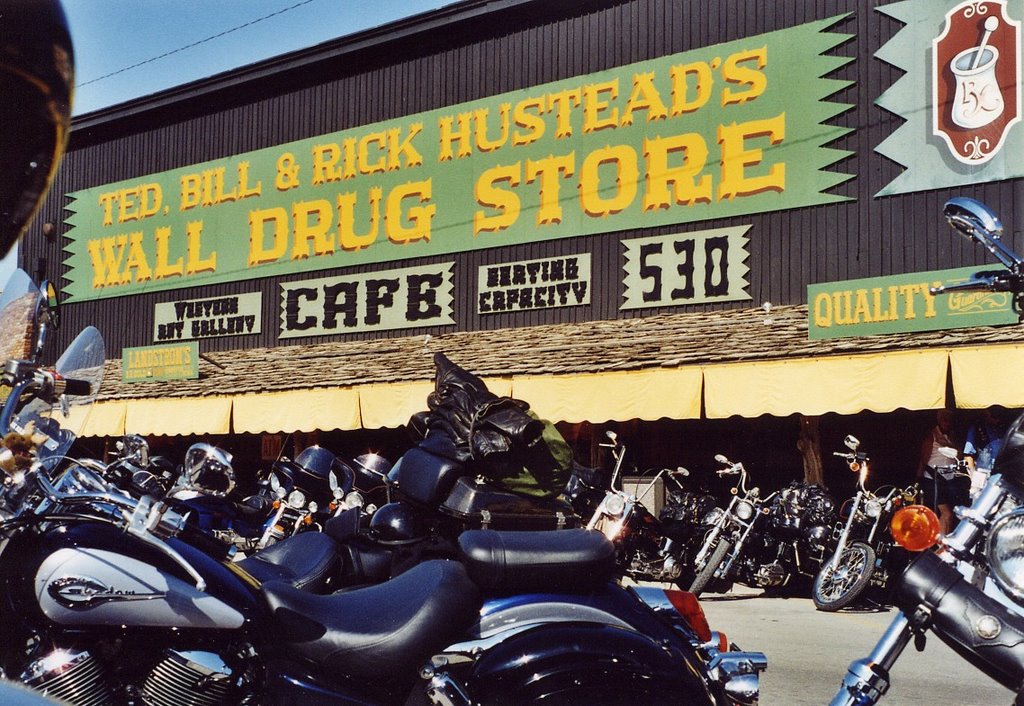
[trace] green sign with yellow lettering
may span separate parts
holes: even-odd
[[[199,359],[198,341],[140,347],[127,347],[122,350],[122,381],[126,383],[190,379],[197,379],[199,375],[198,365]]]
[[[936,330],[977,326],[992,326],[1018,323],[1018,316],[1012,307],[1012,295],[1006,292],[976,291],[954,291],[932,296],[929,291],[932,287],[966,282],[980,267],[967,267],[954,269],[808,285],[809,339],[821,339]]]
[[[845,199],[828,191],[851,176],[829,168],[851,153],[827,146],[849,131],[827,122],[851,106],[827,100],[851,82],[825,78],[851,59],[827,53],[850,36],[826,31],[838,17],[539,86],[69,194],[67,296],[75,301],[429,256],[545,240],[811,206]]]

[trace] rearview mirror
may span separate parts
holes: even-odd
[[[858,439],[851,435],[847,435],[844,439],[844,445],[851,450],[856,452],[859,447],[860,443]]]
[[[1022,264],[1021,258],[1002,242],[1003,226],[1000,220],[990,208],[977,200],[966,197],[956,197],[946,202],[943,213],[949,224],[959,233],[969,240],[982,245],[1000,261],[1007,268],[1014,269]]]

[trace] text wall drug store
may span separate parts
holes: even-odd
[[[66,293],[72,301],[202,285],[560,238],[808,206],[838,200],[824,191],[847,177],[822,170],[846,154],[823,147],[844,132],[822,122],[843,108],[823,100],[845,84],[812,76],[827,73],[846,61],[822,54],[845,38],[827,30],[834,18],[461,105],[115,183],[70,193]],[[812,78],[794,87],[786,77],[809,68]]]
[[[112,350],[152,344],[158,304],[259,294],[259,331],[201,338],[200,378],[176,385],[170,397],[219,398],[218,419],[231,421],[236,397],[250,410],[259,394],[360,387],[346,419],[323,424],[367,426],[380,421],[368,385],[382,401],[424,384],[430,376],[416,353],[382,371],[371,361],[385,350],[419,351],[456,336],[460,363],[473,370],[487,333],[504,332],[502,360],[480,371],[499,378],[514,368],[540,388],[600,388],[606,407],[587,407],[588,394],[568,395],[566,417],[662,414],[685,419],[697,388],[697,414],[757,414],[767,408],[735,407],[717,385],[744,375],[711,366],[754,360],[786,360],[789,381],[817,372],[806,358],[853,366],[858,355],[935,346],[925,334],[907,334],[895,344],[783,345],[770,336],[786,307],[806,307],[808,285],[982,265],[986,258],[950,236],[940,206],[952,194],[977,194],[1013,223],[1017,177],[989,160],[983,167],[945,159],[941,167],[959,180],[956,189],[889,187],[917,166],[876,152],[903,123],[895,111],[875,104],[912,68],[907,100],[930,112],[932,67],[914,64],[966,3],[938,1],[931,28],[906,31],[902,4],[860,0],[784,1],[743,13],[731,3],[665,0],[527,1],[468,3],[80,118],[54,193],[39,222],[62,223],[53,241],[34,233],[22,255],[26,268],[60,279],[68,296],[67,316],[100,324]],[[576,293],[542,297],[542,306],[521,307],[527,285],[501,286],[501,269],[577,259]],[[655,329],[623,349],[582,346],[604,323],[661,324],[679,317],[703,333],[683,341],[692,358]],[[649,370],[677,373],[671,387],[624,383],[612,373]],[[930,130],[901,132],[915,155],[950,148]],[[104,392],[112,402],[168,393],[159,382]],[[293,297],[295,322],[318,321],[305,335],[284,335],[290,291],[312,290]],[[643,388],[654,401],[679,388],[679,401],[644,410],[630,395]],[[484,311],[496,297],[481,275],[496,267],[506,310]],[[1015,22],[1024,14],[1016,1],[983,5]],[[837,409],[849,402],[834,395],[817,398],[806,409]],[[771,413],[799,412],[805,405],[784,397]],[[1009,125],[1002,149],[1013,148],[1021,125]],[[936,400],[930,394],[900,402],[917,409]],[[339,364],[341,357],[362,361],[369,375]],[[688,364],[701,365],[696,384],[683,382]],[[327,382],[324,369],[349,370],[348,378]],[[315,375],[274,375],[271,371],[315,368]],[[951,364],[941,350],[928,371]],[[416,312],[439,312],[439,318],[415,318]],[[335,328],[321,326],[333,310]]]

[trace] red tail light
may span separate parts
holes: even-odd
[[[711,630],[697,596],[692,593],[673,589],[666,589],[664,593],[674,608],[687,622],[702,641],[707,642],[712,639]]]

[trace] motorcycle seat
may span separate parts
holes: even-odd
[[[599,532],[579,528],[547,531],[528,531],[470,530],[460,534],[458,539],[460,559],[466,566],[473,581],[487,593],[498,594],[541,592],[585,593],[604,585],[616,570],[615,545]]]
[[[327,580],[335,571],[339,558],[337,545],[331,538],[319,532],[302,532],[258,551],[237,563],[249,574],[262,583],[273,581],[284,581],[298,589],[315,592],[323,589]]]
[[[285,582],[271,582],[262,587],[261,594],[271,613],[269,632],[285,651],[311,661],[329,674],[344,675],[357,679],[393,681],[397,675],[414,674],[431,656],[452,642],[477,619],[481,603],[478,589],[457,561],[433,560],[419,564],[395,578],[381,584],[325,596],[302,591]]]

